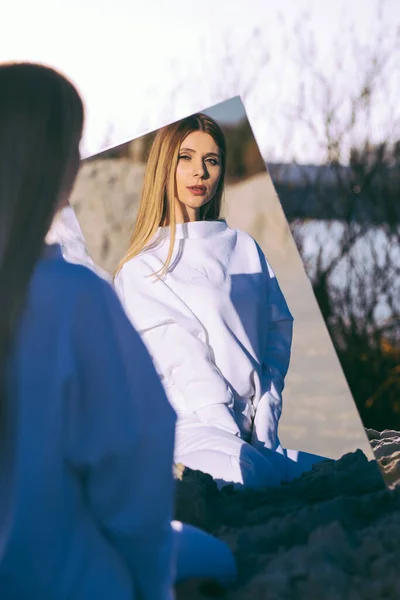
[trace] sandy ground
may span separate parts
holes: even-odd
[[[199,472],[178,469],[176,518],[200,526],[227,542],[235,554],[239,572],[238,583],[230,591],[202,590],[198,586],[187,596],[187,600],[198,600],[209,597],[222,597],[228,600],[246,600],[250,598],[274,600],[307,600],[311,598],[329,600],[379,600],[400,598],[399,560],[400,556],[400,432],[387,431],[380,433],[369,429],[368,433],[379,461],[369,461],[361,451],[347,454],[337,461],[327,461],[316,466],[312,472],[291,483],[278,488],[255,492],[235,492],[229,489],[218,492],[212,478]],[[385,471],[391,489],[385,487],[378,465]]]
[[[301,260],[270,178],[266,172],[226,189],[225,216],[230,226],[246,231],[258,241],[275,271],[295,319],[294,339],[291,364],[284,394],[284,408],[280,428],[280,435],[283,446],[336,458],[359,448],[371,459],[373,455],[356,408],[342,371]],[[137,211],[143,177],[144,166],[125,159],[87,162],[83,165],[71,201],[83,232],[88,250],[96,265],[109,272],[115,267],[123,253],[129,238]]]

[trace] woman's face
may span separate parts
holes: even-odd
[[[201,131],[194,131],[187,136],[181,144],[176,172],[177,204],[177,222],[195,221],[200,219],[200,208],[209,202],[215,194],[221,174],[221,160],[220,151],[212,136]]]

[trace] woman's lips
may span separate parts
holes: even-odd
[[[192,193],[193,194],[197,196],[202,196],[206,194],[206,190],[207,191],[205,186],[188,186],[188,188]]]

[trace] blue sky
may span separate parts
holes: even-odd
[[[215,119],[219,122],[225,124],[233,124],[237,123],[246,117],[246,112],[243,104],[239,96],[237,96],[225,101],[217,104],[212,107],[205,110],[207,114]]]

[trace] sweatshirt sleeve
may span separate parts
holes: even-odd
[[[234,417],[233,407],[234,403],[232,390],[213,361],[205,330],[184,302],[161,280],[147,277],[153,272],[138,261],[133,269],[131,264],[126,264],[115,279],[115,286],[129,318],[141,335],[153,359],[170,401],[178,413],[193,412],[204,422],[218,427],[239,436],[240,431]]]
[[[282,410],[282,395],[286,375],[289,367],[293,332],[293,319],[274,273],[263,254],[261,257],[266,285],[265,302],[266,300],[265,321],[266,329],[264,338],[266,342],[261,367],[261,396],[256,409],[251,444],[260,450],[265,447],[274,450],[279,446],[278,431],[278,425]]]
[[[174,483],[172,471],[175,426],[176,416],[168,401],[144,344],[129,322],[111,286],[97,278],[89,281],[77,304],[73,326],[74,357],[77,377],[75,395],[68,408],[68,429],[67,458],[72,467],[82,473],[89,505],[105,536],[127,565],[132,575],[134,594],[139,600],[172,600],[172,536],[170,523],[173,510]]]

